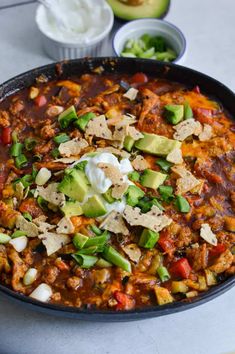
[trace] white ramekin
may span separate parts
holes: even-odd
[[[43,26],[42,16],[44,16],[45,12],[43,5],[39,5],[36,11],[36,22],[41,33],[42,45],[45,51],[51,58],[55,60],[74,59],[82,57],[91,56],[98,56],[101,54],[103,46],[106,45],[106,41],[108,41],[109,34],[113,26],[114,18],[113,12],[110,6],[108,4],[105,6],[108,22],[106,27],[103,32],[98,35],[94,37],[86,44],[70,43],[59,41],[52,37],[47,34]]]
[[[121,57],[121,53],[127,40],[132,38],[137,39],[146,33],[153,35],[157,35],[162,36],[177,53],[177,58],[172,62],[177,63],[181,63],[181,65],[184,60],[186,55],[186,40],[182,32],[174,25],[164,20],[156,19],[147,19],[140,19],[129,22],[120,28],[116,33],[113,39],[113,49],[116,55]]]

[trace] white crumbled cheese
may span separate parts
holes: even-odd
[[[18,215],[16,221],[16,228],[20,230],[25,232],[28,237],[37,237],[39,232],[38,227],[32,222],[30,222],[27,220],[21,215]]]
[[[122,96],[125,97],[132,101],[136,99],[137,96],[139,91],[138,90],[134,88],[131,88]]]
[[[131,226],[140,226],[148,228],[152,230],[152,231],[159,232],[165,227],[171,224],[172,220],[172,219],[165,215],[163,215],[163,213],[158,207],[154,205],[151,210],[147,213],[141,213],[141,210],[137,207],[132,207],[128,205],[127,205],[123,213],[123,216],[126,220]]]
[[[76,156],[80,154],[82,150],[89,146],[88,145],[87,141],[84,139],[78,139],[76,138],[71,140],[60,144],[58,149],[61,155],[64,157]]]
[[[196,121],[194,118],[190,118],[190,119],[185,120],[178,124],[172,127],[176,130],[176,131],[173,136],[175,140],[183,141],[190,136],[194,134],[195,135],[199,135],[201,131],[201,126],[200,122]]]
[[[65,245],[69,243],[71,240],[69,236],[65,234],[61,234],[50,232],[44,232],[37,237],[42,240],[42,242],[46,248],[47,254],[49,256],[54,253],[56,252]]]
[[[177,147],[176,147],[167,155],[166,159],[167,161],[175,164],[179,164],[183,163],[183,160],[181,148]]]
[[[217,240],[216,236],[212,231],[210,225],[206,223],[205,223],[201,225],[200,234],[200,235],[205,241],[214,246],[218,245],[217,244]]]
[[[59,233],[66,234],[70,234],[74,232],[75,228],[73,224],[70,219],[71,218],[65,217],[64,217],[58,222],[56,232]]]

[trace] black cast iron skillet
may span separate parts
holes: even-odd
[[[64,62],[62,64],[62,68],[56,64],[52,64],[29,71],[14,78],[4,83],[0,87],[0,101],[9,95],[19,90],[32,85],[37,77],[42,74],[46,75],[50,79],[67,78],[73,75],[79,75],[89,72],[102,65],[106,72],[112,72],[133,74],[142,71],[149,75],[163,78],[185,84],[190,87],[199,86],[201,90],[221,103],[226,110],[230,113],[231,117],[235,117],[235,94],[222,84],[215,80],[205,75],[191,69],[172,64],[166,64],[154,61],[141,59],[113,58],[95,58],[93,59],[81,59]],[[226,280],[222,283],[215,286],[208,291],[190,300],[174,303],[162,306],[151,307],[129,311],[103,311],[91,309],[80,309],[73,307],[69,307],[44,303],[38,301],[17,293],[0,284],[0,292],[9,298],[16,301],[20,304],[32,309],[51,314],[83,320],[102,321],[127,321],[161,316],[185,310],[202,304],[222,294],[231,288],[235,283],[235,275]]]

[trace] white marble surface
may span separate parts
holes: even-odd
[[[91,323],[53,317],[28,311],[0,296],[0,354],[47,354],[51,353],[62,354],[72,353],[85,354],[117,354],[121,353],[136,354],[222,354],[235,353],[235,288],[220,297],[200,307],[181,313],[155,319],[128,323]],[[221,81],[233,90],[235,89],[234,61],[235,55],[235,27],[234,23],[235,7],[235,0],[204,0],[200,2],[196,0],[172,0],[171,9],[166,19],[179,26],[186,35],[188,47],[188,52],[185,65],[206,73]],[[51,62],[41,50],[39,36],[34,21],[35,4],[0,11],[0,83],[15,75],[32,68]],[[7,4],[9,0],[0,0],[0,5]],[[104,54],[111,55],[111,49],[107,48]]]

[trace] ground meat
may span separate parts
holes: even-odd
[[[17,251],[14,250],[16,249],[11,248],[8,253],[9,259],[11,260],[13,264],[12,275],[12,281],[11,281],[13,289],[20,292],[25,293],[25,289],[21,281],[24,275],[27,270],[27,267],[23,260],[20,257]]]
[[[82,279],[78,277],[74,276],[73,276],[69,278],[68,279],[66,283],[67,287],[75,290],[82,285]]]
[[[34,149],[34,153],[36,154],[40,154],[44,155],[48,153],[49,153],[50,149],[51,151],[53,147],[53,143],[52,141],[48,141],[47,143],[38,144]]]
[[[6,111],[0,111],[0,126],[2,127],[6,127],[10,126],[10,120],[9,113]]]
[[[175,238],[175,242],[174,242],[176,247],[179,248],[183,248],[181,247],[187,246],[192,242],[193,238],[192,232],[191,231],[189,227],[181,227]]]
[[[213,265],[209,268],[212,272],[213,271],[218,274],[221,273],[225,272],[228,268],[229,269],[233,262],[233,257],[232,253],[228,250],[227,250],[221,254],[216,260]]]
[[[15,225],[17,216],[19,215],[19,212],[18,212],[14,210],[3,202],[1,200],[0,202],[0,225],[4,227],[12,229]]]
[[[233,210],[235,211],[235,192],[231,192],[231,193],[230,197]]]
[[[53,284],[55,281],[59,273],[59,269],[57,267],[53,266],[48,266],[44,271],[43,277],[45,282],[49,284]]]
[[[96,283],[101,284],[106,283],[110,276],[110,271],[107,269],[102,269],[100,270],[95,270],[92,272],[92,276],[95,282]]]
[[[55,130],[51,124],[46,124],[41,128],[40,133],[41,137],[47,140],[55,136]]]
[[[7,273],[9,272],[11,268],[9,263],[8,260],[6,249],[7,248],[3,245],[0,245],[0,274],[3,270],[4,271]]]
[[[191,266],[192,264],[193,269],[197,271],[207,268],[208,264],[208,253],[207,246],[204,242],[204,244],[198,247],[199,248],[194,248],[187,250],[186,255],[187,253],[187,257],[190,261]]]
[[[9,109],[11,114],[14,115],[16,115],[24,109],[24,105],[23,101],[19,100],[17,100],[13,103],[12,103]]]

